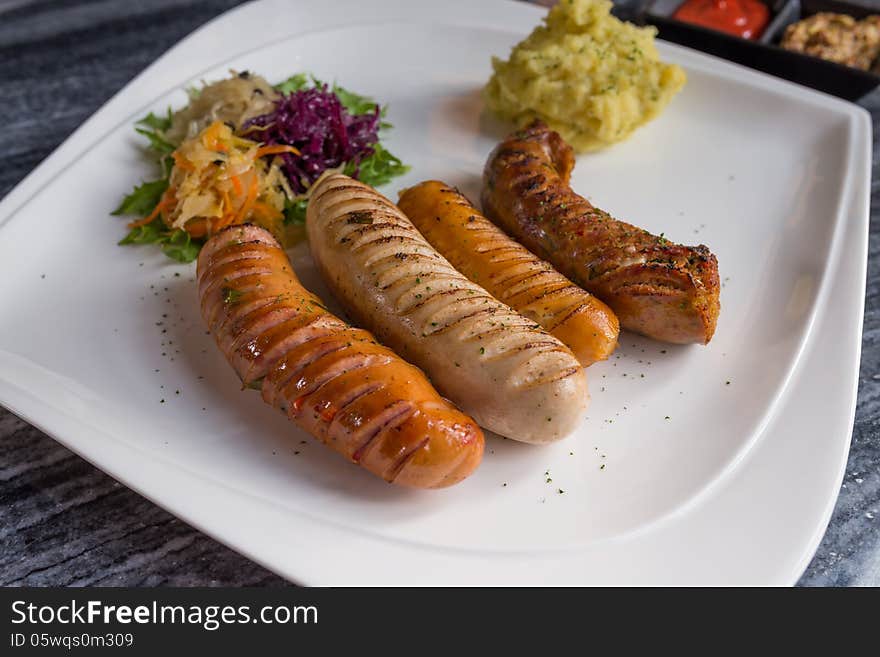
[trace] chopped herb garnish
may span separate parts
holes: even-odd
[[[372,213],[368,211],[356,211],[349,213],[347,223],[352,224],[371,224],[375,221]]]
[[[224,287],[221,291],[224,304],[230,305],[238,302],[242,296],[242,292],[238,290],[232,288]]]

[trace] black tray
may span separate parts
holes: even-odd
[[[777,45],[786,27],[796,21],[822,11],[847,14],[859,19],[872,14],[880,14],[880,6],[875,10],[840,0],[764,0],[771,10],[771,22],[757,40],[749,40],[674,19],[671,14],[685,0],[651,0],[641,15],[642,22],[656,25],[660,38],[694,48],[738,63],[851,101],[856,101],[880,84],[880,75],[846,66],[801,53],[786,50]]]

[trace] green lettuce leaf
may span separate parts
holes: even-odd
[[[331,92],[335,94],[348,112],[353,115],[360,115],[374,111],[378,104],[373,98],[352,92],[334,83],[330,87]],[[310,74],[299,73],[274,86],[278,92],[286,95],[291,93],[324,85],[323,81]],[[380,111],[382,116],[385,116],[386,108],[382,107]],[[390,127],[389,125],[383,123],[383,127]]]
[[[168,233],[161,238],[162,250],[168,257],[183,263],[188,263],[194,261],[197,257],[203,243],[201,240],[193,240],[187,232],[181,229],[177,229]]]
[[[150,130],[145,128],[135,128],[136,132],[146,137],[149,141],[150,148],[163,155],[172,153],[176,148],[176,146],[168,141],[157,131]]]
[[[345,175],[353,175],[357,173],[358,180],[375,187],[388,183],[393,178],[409,171],[410,167],[403,164],[401,160],[392,154],[378,142],[374,147],[374,154],[361,161],[358,167],[351,163],[347,164],[344,170]]]
[[[148,115],[136,122],[136,125],[141,125],[150,128],[154,131],[165,132],[171,127],[173,113],[171,107],[168,107],[167,113],[164,117],[156,116],[151,111]]]
[[[378,105],[375,100],[367,96],[360,95],[349,91],[342,87],[334,83],[332,87],[332,91],[339,99],[341,103],[351,115],[360,115],[373,112]],[[384,107],[381,111],[384,116]]]
[[[119,245],[138,244],[146,244],[158,242],[161,238],[163,227],[161,220],[157,219],[148,224],[134,227],[130,231],[123,239],[118,242]]]
[[[144,182],[140,185],[135,187],[132,192],[125,197],[120,204],[111,214],[118,216],[123,215],[135,215],[143,217],[148,216],[157,205],[168,186],[168,178],[146,182]]]
[[[304,73],[299,73],[291,77],[279,84],[274,86],[279,93],[286,95],[303,89],[309,87],[309,76]]]
[[[193,262],[196,258],[204,242],[191,238],[187,232],[181,229],[168,229],[161,220],[157,218],[149,224],[135,227],[118,243],[122,245],[149,244],[158,244],[167,257],[183,263]]]
[[[305,224],[308,199],[303,198],[299,198],[292,201],[288,199],[285,200],[285,206],[283,211],[285,224]]]

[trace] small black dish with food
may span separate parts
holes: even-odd
[[[673,16],[686,0],[650,0],[642,13],[642,21],[656,26],[662,39],[688,46],[791,81],[852,101],[858,100],[880,84],[877,64],[869,71],[784,48],[780,45],[787,28],[797,22],[823,12],[846,15],[859,21],[871,15],[880,15],[880,4],[874,9],[840,0],[759,0],[767,7],[767,19],[763,29],[751,38],[745,38],[682,20]]]

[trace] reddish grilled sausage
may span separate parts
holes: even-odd
[[[637,227],[615,219],[574,192],[568,184],[574,162],[573,151],[558,134],[538,120],[525,129],[514,133],[495,148],[488,160],[483,174],[482,205],[486,216],[540,257],[549,261],[564,275],[609,305],[619,318],[622,327],[659,340],[675,343],[708,343],[714,332],[719,311],[719,281],[717,260],[704,245],[692,247],[674,244]]]
[[[230,227],[211,238],[202,249],[198,262],[199,292],[202,314],[218,345],[245,385],[262,389],[263,399],[331,448],[389,482],[420,488],[446,487],[460,481],[474,471],[483,456],[484,438],[476,423],[438,395],[422,372],[379,344],[367,331],[351,327],[327,311],[320,300],[301,286],[285,254],[273,236],[261,228],[246,225]]]

